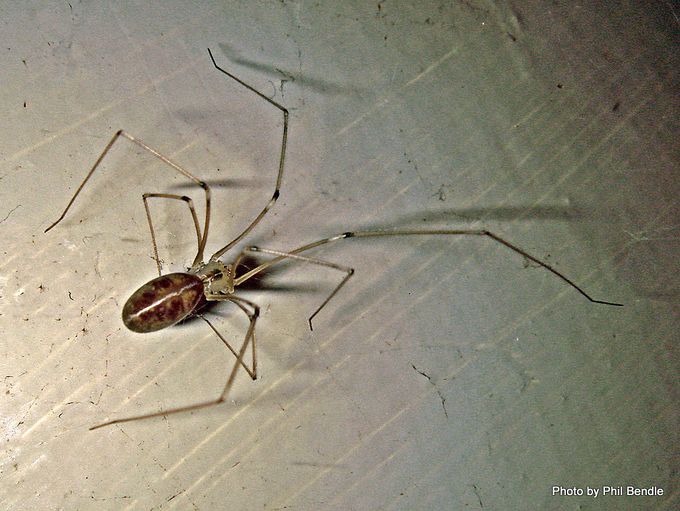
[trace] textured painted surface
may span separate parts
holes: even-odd
[[[676,1],[588,2],[521,0],[326,2],[281,1],[47,2],[1,2],[0,49],[0,290],[0,435],[0,501],[2,510],[381,510],[679,510],[678,298],[680,289],[678,99],[680,63]],[[212,184],[215,198],[208,249],[227,243],[270,199],[281,140],[281,114],[215,73],[205,48],[222,64],[291,110],[290,142],[280,201],[244,243],[283,250],[339,232],[365,228],[486,227],[548,261],[598,297],[624,302],[622,309],[596,308],[541,270],[485,240],[349,240],[308,255],[355,267],[357,273],[316,319],[311,334],[306,319],[341,277],[335,271],[290,261],[255,283],[242,295],[263,307],[257,329],[259,380],[238,374],[229,403],[205,411],[86,431],[101,418],[159,410],[217,396],[235,359],[203,321],[189,322],[148,335],[133,334],[121,324],[120,312],[131,292],[156,274],[141,193],[165,192],[192,196],[200,219],[203,193],[131,145],[118,145],[60,225],[43,236],[115,130],[126,129]],[[159,199],[150,203],[164,272],[185,271],[197,251],[191,216],[185,204]],[[551,496],[552,487],[636,484],[665,485],[665,497]],[[219,303],[208,317],[230,342],[240,343],[249,322],[231,303]]]
[[[174,273],[161,276],[145,284],[133,293],[125,304],[122,314],[123,321],[127,328],[135,332],[142,333],[157,331],[177,323],[189,315],[197,306],[204,295],[202,280],[195,275],[184,273]]]

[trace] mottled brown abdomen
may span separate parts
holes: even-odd
[[[204,296],[204,289],[202,280],[198,276],[187,273],[172,273],[152,280],[141,287],[130,296],[122,311],[122,318],[126,327],[134,332],[143,333],[156,331],[175,324],[189,316],[201,302]]]

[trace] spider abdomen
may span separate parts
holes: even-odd
[[[198,276],[187,273],[172,273],[155,278],[142,286],[131,295],[123,308],[122,317],[125,326],[132,331],[142,333],[157,331],[175,324],[189,316],[199,305],[204,297],[204,290],[203,281]]]

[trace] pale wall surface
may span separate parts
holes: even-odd
[[[5,2],[1,8],[0,230],[3,248],[0,352],[3,452],[0,477],[1,509],[327,509],[336,510],[549,509],[678,509],[678,499],[678,148],[678,21],[671,2],[561,2],[226,2],[98,3],[92,2]],[[488,228],[554,265],[595,297],[625,303],[622,308],[593,304],[554,276],[490,240],[459,238],[347,240],[309,254],[355,267],[357,274],[308,328],[306,320],[342,275],[325,268],[289,263],[242,294],[263,307],[258,333],[261,378],[254,382],[240,374],[228,403],[213,409],[87,431],[96,422],[209,399],[218,394],[234,360],[202,321],[144,336],[125,330],[119,312],[128,295],[156,273],[141,196],[143,192],[190,193],[203,213],[201,193],[126,142],[118,142],[61,225],[44,235],[113,133],[123,127],[213,184],[215,200],[208,249],[216,250],[258,213],[272,193],[282,128],[280,112],[215,71],[205,50],[211,47],[219,63],[291,110],[290,139],[281,199],[248,241],[281,250],[353,228]],[[177,203],[153,202],[164,269],[178,272],[191,263],[195,247],[189,215]],[[662,497],[552,497],[553,485],[576,488],[629,485],[663,488]],[[246,325],[241,313],[226,304],[212,317],[230,341],[238,342]]]

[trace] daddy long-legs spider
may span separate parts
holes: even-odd
[[[225,402],[240,367],[253,379],[257,379],[257,366],[255,329],[260,309],[256,304],[237,295],[236,289],[254,276],[285,260],[295,261],[328,267],[344,273],[342,280],[308,318],[310,330],[313,319],[351,278],[354,272],[352,268],[305,255],[307,251],[342,239],[397,236],[476,236],[491,240],[535,263],[567,284],[593,303],[618,306],[622,304],[594,299],[573,281],[551,266],[495,233],[482,229],[441,229],[346,232],[309,243],[288,251],[273,250],[251,246],[244,249],[228,264],[219,259],[251,232],[273,206],[279,197],[285,165],[289,112],[285,107],[260,92],[217,64],[209,49],[210,60],[216,69],[278,109],[283,114],[283,127],[278,169],[274,192],[261,211],[238,236],[211,255],[206,263],[204,255],[208,239],[211,214],[211,190],[209,185],[141,140],[123,130],[115,133],[76,190],[60,217],[44,231],[49,231],[63,219],[75,200],[115,143],[122,139],[130,141],[203,189],[205,197],[205,215],[202,228],[191,198],[187,196],[167,193],[143,193],[143,200],[159,276],[145,284],[132,294],[123,307],[122,318],[127,328],[134,332],[143,333],[157,331],[194,316],[203,319],[236,359],[218,399],[166,410],[106,421],[90,428],[95,429],[114,424],[190,411],[216,405]],[[187,204],[196,232],[198,248],[191,267],[186,271],[162,275],[155,232],[148,202],[151,198],[178,200]],[[247,316],[249,324],[241,345],[235,349],[203,314],[208,302],[230,301]],[[254,253],[271,257],[251,269],[241,271],[245,259]],[[251,356],[248,364],[245,355],[250,347]]]

